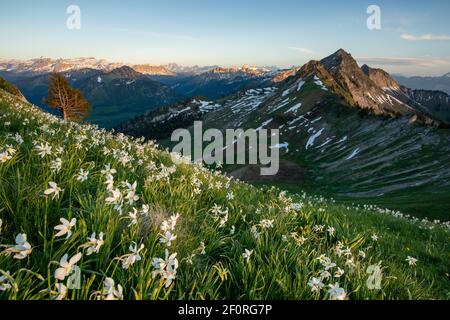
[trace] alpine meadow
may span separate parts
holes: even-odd
[[[436,300],[428,310],[450,301],[450,24],[450,4],[439,1],[342,1],[336,2],[296,0],[154,1],[42,1],[19,0],[0,4],[0,48],[0,303],[18,309],[31,300],[30,311],[45,304],[50,308],[65,307],[58,317],[77,311],[94,318],[87,307],[132,316],[142,307],[145,316],[161,313],[166,318],[195,319],[242,318],[283,319],[282,311],[301,316],[310,307],[316,316],[358,315],[386,316],[388,306],[404,305],[411,313],[425,300]],[[99,300],[117,300],[109,304]]]

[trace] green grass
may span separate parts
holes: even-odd
[[[67,253],[69,258],[81,253],[81,258],[76,264],[81,270],[81,288],[68,290],[66,299],[101,299],[105,278],[111,278],[123,287],[123,299],[329,299],[329,285],[337,283],[344,289],[348,299],[449,299],[449,227],[445,225],[411,219],[373,207],[347,207],[326,199],[300,194],[287,194],[275,188],[260,188],[236,181],[197,165],[188,164],[154,145],[94,128],[60,120],[45,114],[5,93],[0,93],[0,153],[5,161],[0,162],[0,218],[2,222],[0,234],[0,272],[4,277],[0,285],[12,286],[0,292],[1,299],[54,299],[57,295],[56,284],[66,284],[67,278],[58,281],[54,276],[60,260]],[[130,193],[122,182],[137,183],[134,202],[123,201],[121,213],[105,200],[112,194],[106,189],[104,167],[108,164],[117,171],[114,175],[114,186],[124,198]],[[152,263],[154,257],[164,258],[166,248],[171,253],[177,253],[178,264],[174,280],[166,289],[164,280]],[[21,260],[5,254],[18,233],[25,233],[33,251]],[[337,265],[330,269],[331,277],[322,280],[325,287],[314,293],[307,284],[312,277],[319,277],[324,268],[318,257],[324,255]],[[160,242],[162,223],[178,212],[180,216],[173,232],[177,237],[169,247]],[[54,227],[60,224],[60,218],[77,219],[70,238],[56,237]],[[372,291],[367,285],[371,275],[366,270],[375,264],[382,268],[381,289]],[[93,232],[106,234],[98,253],[88,254],[86,240]],[[139,253],[141,258],[125,270],[123,263],[130,253],[129,245],[133,243],[145,246]],[[44,194],[50,182],[55,182],[63,191],[55,198]],[[34,144],[46,144],[52,147],[52,153],[41,158]],[[82,182],[75,179],[81,168],[89,172],[88,179]],[[52,162],[60,157],[62,165],[59,171],[51,170]],[[418,259],[416,266],[409,266],[405,260],[408,255]],[[136,223],[132,225],[129,213],[138,210]],[[246,249],[253,251],[248,261],[242,256]],[[345,271],[341,277],[334,277],[338,267]],[[221,206],[221,213],[214,213],[214,205]],[[329,227],[334,227],[335,233],[326,232]],[[374,234],[380,238],[376,241],[371,238]]]
[[[22,95],[18,88],[11,84],[1,77],[0,78],[0,89],[5,91],[9,93],[18,97],[22,97]]]

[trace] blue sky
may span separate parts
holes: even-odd
[[[415,1],[344,0],[338,1],[266,0],[181,0],[147,1],[89,0],[39,0],[0,1],[0,58],[28,59],[43,56],[57,58],[88,56],[129,63],[163,64],[173,62],[185,65],[221,65],[226,66],[247,64],[289,66],[302,64],[312,59],[320,59],[341,48],[347,49],[359,62],[383,68],[390,72],[411,75],[438,75],[450,72],[450,1],[437,0]],[[68,16],[65,9],[73,3],[81,8],[81,30],[67,30],[66,23]],[[381,30],[370,30],[366,27],[367,7],[376,3],[381,9]]]

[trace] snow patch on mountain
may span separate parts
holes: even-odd
[[[320,137],[324,130],[324,128],[321,129],[321,130],[313,134],[308,140],[306,144],[305,148],[307,151],[309,147],[314,146],[315,140],[319,137]]]
[[[272,118],[262,123],[261,126],[256,129],[256,131],[260,131],[262,129],[274,120]]]
[[[327,91],[328,91],[328,89],[319,78],[315,75],[314,78],[314,83],[319,86],[320,86],[322,90]]]
[[[360,151],[360,148],[358,148],[354,150],[351,155],[346,158],[346,160],[350,160],[356,156]]]
[[[271,146],[270,149],[279,149],[283,148],[288,149],[289,145],[289,143],[287,142],[283,142],[285,143],[281,143]]]
[[[286,111],[285,113],[288,113],[293,112],[293,113],[297,112],[299,108],[300,108],[302,104],[300,103],[299,103],[295,105]]]
[[[277,106],[273,106],[272,108],[273,109],[269,111],[269,113],[273,113],[278,110],[284,107],[289,104],[289,98],[288,98],[283,101]]]
[[[300,91],[305,83],[305,81],[301,80],[300,79],[300,83],[299,81],[297,88],[297,91]]]

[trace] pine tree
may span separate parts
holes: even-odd
[[[49,97],[44,101],[48,106],[58,110],[62,113],[64,120],[81,121],[88,117],[91,109],[89,102],[85,99],[82,92],[78,89],[72,88],[67,80],[59,73],[54,73],[49,80]]]

